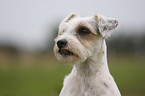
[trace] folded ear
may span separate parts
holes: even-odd
[[[64,18],[63,22],[67,22],[74,18],[78,16],[78,14],[74,13],[69,14],[68,16]]]
[[[118,26],[118,21],[111,18],[107,18],[97,14],[96,13],[95,18],[97,22],[97,26],[98,30],[96,31],[100,31],[99,32],[102,36],[104,38],[110,35],[111,32],[110,31],[114,29]]]

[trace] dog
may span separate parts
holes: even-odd
[[[107,18],[101,15],[97,14],[94,15],[90,17],[81,17],[77,14],[73,13],[68,16],[60,23],[58,35],[55,40],[54,51],[56,58],[62,62],[68,64],[73,65],[73,67],[72,71],[69,75],[65,77],[62,90],[61,91],[59,96],[121,96],[120,92],[114,80],[109,71],[107,61],[107,55],[105,38],[106,38],[110,35],[112,30],[116,28],[118,25],[118,21],[114,19],[110,18]]]

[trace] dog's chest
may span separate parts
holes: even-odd
[[[112,78],[111,81],[109,80],[108,75],[106,77],[106,75],[94,77],[92,78],[89,77],[89,78],[85,76],[81,77],[77,76],[78,77],[74,76],[70,75],[71,76],[66,77],[64,81],[64,85],[62,90],[60,94],[60,96],[120,96],[120,94]],[[110,74],[109,77],[111,76]]]
[[[92,80],[90,78],[78,78],[75,82],[76,82],[75,86],[72,86],[75,87],[76,89],[73,90],[76,91],[74,92],[75,93],[74,96],[76,96],[77,94],[79,94],[78,96],[94,96],[94,94],[98,94],[96,93],[97,91],[96,91],[96,87],[93,79]],[[76,93],[75,92],[76,92]]]
[[[80,77],[70,77],[67,79],[66,77],[65,82],[66,83],[67,83],[64,87],[61,94],[64,94],[59,96],[96,96],[97,93],[98,95],[101,91],[102,92],[101,95],[102,93],[103,95],[103,91],[100,90],[102,89],[100,89],[101,87],[97,87],[99,83],[95,78]]]

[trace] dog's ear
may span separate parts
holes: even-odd
[[[100,31],[97,33],[100,33],[102,36],[104,38],[110,35],[111,32],[110,31],[114,29],[118,26],[118,21],[111,18],[107,18],[97,14],[94,15],[94,16],[97,22],[97,28],[98,30],[96,31]]]
[[[78,17],[78,14],[74,13],[69,14],[66,18],[65,17],[63,21],[66,22],[67,22],[76,17]]]

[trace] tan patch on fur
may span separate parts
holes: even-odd
[[[75,29],[77,33],[77,31],[78,31],[80,27],[84,27],[90,30],[91,33],[86,36],[79,36],[78,34],[78,38],[82,44],[83,45],[87,48],[89,48],[89,47],[91,44],[92,43],[101,37],[99,36],[101,35],[97,34],[97,33],[91,25],[87,23],[81,23],[77,25]]]
[[[100,38],[100,36],[98,35],[91,34],[86,37],[81,39],[81,41],[80,41],[82,44],[83,45],[87,48],[89,48],[91,44],[95,42],[96,40]]]

